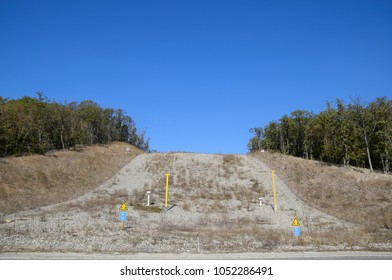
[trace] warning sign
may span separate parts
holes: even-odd
[[[126,203],[124,203],[120,206],[119,211],[128,211],[128,207],[127,207]]]
[[[292,226],[299,227],[300,225],[300,224],[297,218],[295,217],[293,221]]]

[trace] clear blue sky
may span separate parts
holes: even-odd
[[[317,1],[242,0],[234,1],[194,0],[162,1],[137,0],[87,1],[40,1],[0,0],[0,96],[14,98],[34,96],[37,91],[43,91],[45,95],[58,101],[80,101],[90,99],[105,107],[123,108],[134,119],[139,129],[146,129],[151,141],[151,148],[161,151],[183,151],[213,153],[247,153],[246,145],[250,137],[249,128],[263,126],[297,109],[309,110],[316,113],[325,108],[325,100],[333,101],[338,98],[350,103],[350,97],[360,97],[367,102],[379,97],[392,95],[392,0],[351,1],[335,0]]]

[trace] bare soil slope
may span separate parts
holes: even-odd
[[[184,153],[140,154],[122,169],[118,174],[97,188],[73,200],[40,208],[4,216],[0,225],[0,251],[29,251],[134,253],[138,252],[153,253],[215,253],[256,252],[274,250],[330,250],[375,249],[390,250],[392,246],[390,240],[376,241],[356,224],[336,218],[309,206],[298,197],[277,177],[278,203],[278,211],[274,212],[273,205],[270,169],[259,160],[251,156],[223,155],[209,155]],[[129,208],[124,230],[119,221],[119,207],[124,201]],[[301,223],[301,238],[294,238],[291,224],[296,215]],[[169,209],[164,208],[166,173],[170,173]],[[146,191],[151,191],[153,206],[146,207]],[[263,197],[263,206],[259,206],[259,197]]]

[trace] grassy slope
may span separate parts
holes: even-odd
[[[309,204],[325,212],[354,223],[364,226],[366,230],[364,234],[357,238],[366,243],[368,239],[368,233],[372,233],[371,242],[390,242],[392,236],[392,176],[380,174],[372,174],[365,170],[331,166],[317,162],[276,154],[262,153],[252,155],[259,158],[277,173],[296,194]],[[111,177],[133,158],[143,152],[129,145],[122,143],[114,143],[107,146],[97,146],[85,147],[78,151],[55,152],[44,156],[35,156],[0,159],[0,215],[68,200],[79,196],[93,189]],[[306,242],[312,242],[312,238],[319,240],[325,236],[318,237],[310,236]],[[210,211],[216,211],[221,208],[211,205]],[[341,239],[331,236],[340,242],[347,239],[344,235]],[[223,159],[230,165],[230,155]],[[273,241],[276,234],[267,237]],[[125,152],[127,147],[131,148],[131,152]],[[161,164],[168,160],[162,160],[156,163]],[[191,206],[184,204],[183,209]],[[167,153],[161,156],[166,157]]]
[[[7,214],[23,210],[34,208],[64,201],[75,198],[95,188],[113,176],[136,156],[144,152],[132,146],[125,143],[112,143],[108,145],[100,145],[84,147],[80,147],[78,151],[61,151],[49,153],[45,156],[39,156],[39,155],[0,159],[0,214]]]
[[[271,168],[275,169],[277,174],[299,197],[312,206],[332,215],[350,222],[365,226],[370,231],[388,231],[391,235],[392,227],[392,176],[376,173],[371,173],[367,170],[363,169],[341,167],[329,165],[315,161],[307,160],[284,155],[265,152],[266,153],[256,153],[252,155],[260,159]]]

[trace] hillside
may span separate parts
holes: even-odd
[[[377,232],[381,231],[387,233],[391,236],[392,224],[392,176],[379,173],[372,173],[367,169],[341,167],[316,161],[302,159],[296,157],[283,155],[278,153],[259,152],[253,154],[254,157],[266,163],[270,168],[275,169],[277,173],[296,194],[299,197],[308,204],[324,212],[339,218],[356,224],[365,226],[368,231]]]
[[[138,155],[144,152],[130,145],[119,142],[115,142],[107,145],[78,146],[77,150],[69,151],[59,151],[48,153],[44,156],[40,155],[17,157],[0,158],[0,216],[61,202],[76,198],[85,193],[94,189],[117,173],[121,168],[127,164]]]
[[[25,211],[20,211],[1,217],[0,232],[0,251],[88,252],[129,253],[225,253],[279,251],[377,250],[392,250],[391,233],[388,224],[372,229],[349,217],[357,215],[333,215],[328,206],[334,199],[322,200],[327,205],[323,205],[312,196],[306,196],[307,191],[297,191],[302,185],[292,186],[291,173],[296,172],[298,163],[272,155],[209,155],[186,153],[156,153],[139,155],[126,165],[113,177],[96,188],[91,187],[76,195],[74,186],[68,194],[72,200],[58,199],[64,202]],[[270,169],[269,165],[276,169],[278,175],[276,179],[278,210],[274,213]],[[127,222],[123,228],[119,220],[119,206],[124,202],[128,204]],[[328,173],[328,166],[322,166],[312,172],[314,178],[325,173],[330,177],[339,177],[340,172]],[[301,224],[301,238],[293,238],[292,221],[296,215]],[[350,203],[345,210],[349,214],[358,202],[357,197],[346,194],[345,202]],[[169,186],[169,209],[164,209],[166,173],[170,173]],[[146,207],[146,191],[152,191],[152,206]],[[100,170],[94,169],[97,175],[111,164],[104,159]],[[385,195],[388,199],[389,178],[386,176]],[[331,185],[324,177],[320,177],[327,189]],[[272,165],[272,160],[277,165],[282,165],[283,174],[277,167]],[[263,205],[259,207],[259,197],[263,197]],[[305,163],[301,163],[301,168],[310,169]],[[382,205],[388,207],[388,202],[385,198]],[[122,154],[124,147],[118,149],[118,155]],[[87,182],[94,176],[84,176]],[[281,179],[288,180],[289,188]],[[368,212],[372,208],[362,208]]]

